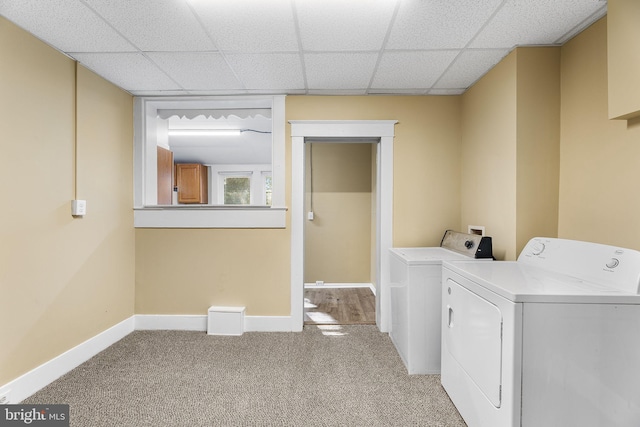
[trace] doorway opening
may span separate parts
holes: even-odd
[[[292,155],[291,253],[291,330],[301,331],[304,323],[304,277],[305,267],[304,226],[309,214],[305,210],[305,178],[306,174],[305,153],[305,142],[341,142],[346,143],[362,142],[373,143],[376,168],[375,211],[375,240],[372,270],[372,280],[375,287],[375,310],[376,324],[382,332],[388,332],[389,320],[389,262],[387,254],[392,245],[393,164],[393,141],[395,120],[373,120],[369,121],[291,121]]]
[[[375,325],[375,295],[369,287],[337,287],[333,286],[317,287],[305,287],[304,296],[304,309],[305,313],[304,320],[304,325]]]
[[[376,149],[377,139],[357,141],[315,141],[308,139],[305,143],[305,211],[307,215],[304,225],[304,324],[375,324],[375,255],[376,229],[375,225],[376,207]]]

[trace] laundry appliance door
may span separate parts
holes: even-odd
[[[520,384],[522,305],[509,301],[461,275],[443,268],[442,293],[443,304],[442,313],[442,364],[441,383],[469,427],[512,427],[520,424]]]
[[[466,289],[450,278],[446,284],[446,333],[445,338],[449,353],[465,371],[486,397],[496,408],[501,406],[501,391],[502,317],[499,309],[496,305]]]

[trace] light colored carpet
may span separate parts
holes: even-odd
[[[409,376],[387,334],[380,333],[374,325],[352,326],[305,326],[303,333],[246,333],[240,337],[209,336],[201,332],[165,331],[136,331],[24,401],[29,404],[66,403],[70,405],[71,426],[303,426],[466,426],[441,386],[438,375]]]

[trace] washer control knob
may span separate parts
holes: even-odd
[[[469,240],[466,240],[464,244],[467,249],[471,249],[474,245],[473,241]]]
[[[538,242],[534,244],[532,248],[532,254],[538,256],[536,255],[540,255],[545,249],[545,247],[544,243],[540,242]]]
[[[612,258],[607,264],[606,262],[606,267],[610,268],[614,268],[618,266],[619,264],[619,260],[615,258]]]

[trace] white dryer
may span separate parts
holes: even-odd
[[[525,247],[517,261],[483,263],[459,261],[443,262],[442,349],[442,384],[469,427],[538,427],[595,426],[640,427],[640,252],[611,246],[562,239],[534,238]]]
[[[391,317],[390,337],[406,367],[409,374],[440,374],[441,332],[440,320],[441,306],[441,293],[442,261],[457,259],[492,259],[492,245],[491,238],[474,234],[468,234],[447,230],[444,235],[440,247],[428,247],[394,248],[390,249],[390,267],[391,285],[390,289]]]

